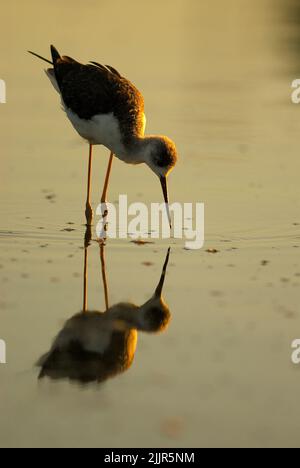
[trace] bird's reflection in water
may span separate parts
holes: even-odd
[[[125,371],[131,366],[136,351],[138,331],[151,332],[157,332],[165,330],[170,320],[170,311],[162,297],[162,293],[170,252],[169,248],[159,283],[152,297],[143,306],[138,306],[132,303],[119,303],[110,307],[108,303],[108,293],[104,255],[105,251],[104,245],[100,245],[102,273],[106,306],[106,311],[102,312],[88,310],[87,304],[88,242],[89,235],[87,235],[85,244],[84,257],[84,292],[83,311],[77,314],[68,320],[61,331],[55,339],[50,351],[39,360],[38,365],[41,369],[39,378],[48,377],[55,380],[68,379],[85,384],[93,382],[102,382],[109,378]]]

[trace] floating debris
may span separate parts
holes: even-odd
[[[51,277],[50,280],[51,283],[56,284],[60,282],[60,279],[57,277]]]
[[[149,244],[153,244],[155,243],[151,241],[147,241],[140,239],[136,239],[138,240],[134,240],[130,242],[140,246]]]
[[[282,278],[279,280],[283,283],[287,283],[290,282],[290,279],[288,278],[282,277],[284,278]]]
[[[210,248],[206,250],[207,253],[211,253],[214,254],[219,253],[219,250],[218,250],[214,248]]]
[[[224,295],[225,294],[221,291],[217,290],[214,290],[210,292],[211,296],[216,297],[223,297]]]

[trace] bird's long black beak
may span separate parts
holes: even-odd
[[[170,211],[169,206],[168,188],[167,183],[167,178],[163,176],[160,178],[163,194],[166,205],[168,219],[169,221],[170,229],[172,229],[172,224]]]
[[[159,284],[158,285],[155,292],[155,297],[161,298],[159,297],[161,297],[164,284],[166,275],[167,268],[169,261],[171,248],[169,248],[168,251],[167,255],[163,268]]]

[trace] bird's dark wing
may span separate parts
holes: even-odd
[[[100,65],[96,63],[85,65],[79,63],[69,57],[60,57],[55,63],[55,74],[63,100],[66,106],[83,119],[91,119],[94,115],[114,113],[123,128],[125,134],[132,134],[140,131],[143,125],[144,101],[142,95],[133,84],[119,74],[113,67]]]
[[[90,63],[102,69],[106,69],[108,70],[120,78],[122,78],[122,76],[116,69],[111,66],[106,64],[105,66],[97,62],[91,61]]]

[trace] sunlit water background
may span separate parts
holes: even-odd
[[[188,0],[142,2],[134,1],[12,1],[1,6],[0,77],[7,83],[7,104],[0,106],[1,176],[0,265],[0,338],[7,340],[7,365],[0,365],[0,446],[173,446],[299,446],[299,411],[300,370],[291,363],[291,341],[300,336],[299,296],[300,276],[299,144],[300,106],[291,104],[291,81],[300,77],[299,9],[293,0],[235,0],[202,2]],[[172,252],[164,295],[173,315],[167,332],[157,335],[140,334],[134,363],[127,372],[99,386],[82,387],[65,382],[38,381],[37,359],[46,351],[65,321],[82,308],[82,293],[84,200],[86,187],[87,149],[59,109],[59,100],[43,72],[44,64],[25,53],[29,48],[47,56],[51,42],[66,54],[83,61],[94,60],[113,65],[136,84],[145,96],[149,133],[164,133],[176,141],[181,159],[169,182],[172,201],[204,201],[206,209],[206,242],[203,250],[189,253],[181,242],[171,240]],[[158,280],[168,243],[156,241],[154,245],[138,246],[126,241],[113,241],[105,247],[111,304],[129,299],[140,305],[150,297]],[[119,193],[127,193],[130,201],[161,201],[160,186],[148,169],[131,167],[116,160],[110,186],[110,201],[117,201]],[[93,243],[89,250],[89,308],[104,310],[98,244]],[[99,201],[108,155],[108,151],[98,146],[95,151],[93,182],[93,207]],[[206,249],[218,249],[218,254],[206,253]]]

